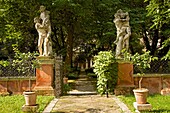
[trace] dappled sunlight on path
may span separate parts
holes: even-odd
[[[60,97],[59,101],[56,104],[52,111],[52,113],[122,113],[121,109],[115,102],[113,98],[115,97],[111,96],[108,98],[104,97],[106,96],[94,95],[87,95],[85,96],[66,96]]]

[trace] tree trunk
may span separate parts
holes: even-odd
[[[148,38],[146,33],[146,29],[144,25],[142,26],[143,30],[143,39],[147,50],[151,50],[151,49]]]
[[[154,29],[154,36],[152,42],[151,56],[152,55],[154,55],[156,50],[157,45],[159,37],[159,32],[157,28],[155,31]]]
[[[72,25],[71,24],[68,31],[68,35],[66,43],[66,54],[65,65],[66,69],[68,66],[68,68],[72,66],[72,60],[73,50],[72,52],[73,48],[73,34],[74,30]],[[67,74],[67,69],[65,71]]]

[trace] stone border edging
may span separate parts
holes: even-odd
[[[129,109],[124,103],[120,101],[118,97],[114,96],[114,98],[113,98],[118,106],[120,107],[123,112],[124,113],[132,113]]]
[[[47,106],[42,113],[50,113],[55,105],[57,103],[59,99],[55,98],[47,105]]]

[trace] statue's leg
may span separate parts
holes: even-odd
[[[129,39],[127,39],[126,42],[126,49],[128,52],[129,46]]]
[[[129,48],[129,39],[130,35],[128,34],[126,34],[124,38],[124,40],[123,49],[126,45],[126,50],[130,49]]]
[[[122,50],[123,42],[122,44],[123,38],[123,36],[122,36],[120,37],[119,38],[119,39],[117,43],[116,50],[116,57],[120,56],[121,50]]]
[[[48,56],[48,39],[47,36],[44,40],[44,54],[42,55],[47,56]]]
[[[52,42],[50,40],[48,43],[48,55],[51,55],[52,53]]]
[[[42,50],[43,38],[41,35],[39,35],[38,46],[39,51],[40,55],[41,57],[42,55]]]

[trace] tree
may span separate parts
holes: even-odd
[[[157,37],[152,40],[156,40],[152,42],[158,42],[158,39],[160,44],[159,46],[162,47],[164,43],[164,48],[159,50],[158,53],[159,57],[163,57],[169,50],[169,46],[167,45],[170,45],[169,41],[168,41],[170,33],[169,27],[170,23],[170,9],[169,11],[170,7],[169,0],[149,0],[151,1],[145,0],[145,2],[148,2],[147,8],[146,8],[148,12],[147,16],[151,18],[152,20],[152,27],[151,25],[150,29],[154,29],[155,31],[155,37]],[[157,46],[157,43],[153,44],[156,46]]]
[[[0,39],[1,37],[0,43],[2,44],[1,49],[1,50],[5,50],[0,54],[4,55],[1,57],[5,57],[10,56],[11,58],[14,54],[11,55],[11,53],[14,53],[12,49],[14,45],[15,46],[16,46],[23,52],[34,51],[36,46],[35,45],[35,40],[37,36],[36,34],[36,30],[34,28],[33,18],[35,17],[37,13],[35,9],[37,9],[37,6],[40,6],[33,0],[29,1],[23,0],[14,0],[16,1],[8,0],[1,0],[0,3],[1,14],[0,19],[1,22],[0,22],[3,27],[4,28],[0,28],[5,32],[2,33]],[[5,56],[4,54],[5,52]]]
[[[33,0],[29,1],[25,0],[0,0],[0,26],[1,24],[0,31],[1,29],[0,36],[1,50],[0,55],[1,59],[6,58],[9,56],[12,57],[14,54],[12,47],[15,46],[22,52],[28,52],[37,51],[37,46],[38,34],[34,26],[33,20],[35,16],[39,16],[39,5],[45,5],[50,12],[50,18],[52,26],[52,34],[51,36],[53,44],[53,52],[64,56],[64,60],[66,64],[71,66],[72,64],[73,49],[80,47],[84,49],[86,53],[88,53],[86,57],[93,56],[100,51],[107,50],[113,50],[114,52],[115,46],[113,43],[116,37],[116,29],[114,23],[113,24],[114,15],[119,8],[125,11],[129,12],[130,18],[130,25],[132,29],[132,34],[130,40],[130,49],[133,55],[137,52],[141,52],[143,47],[146,47],[146,49],[151,51],[151,54],[155,55],[159,55],[163,54],[167,53],[168,45],[163,49],[158,51],[157,45],[159,40],[161,39],[161,43],[160,47],[162,47],[164,40],[168,39],[169,31],[169,14],[167,13],[169,6],[168,2],[164,2],[165,6],[159,5],[160,9],[166,13],[166,15],[162,16],[159,23],[163,23],[159,28],[154,26],[150,29],[154,22],[152,22],[153,18],[157,18],[161,16],[156,16],[150,15],[146,16],[148,12],[145,9],[149,2],[145,2],[145,4],[143,0],[92,0],[47,0],[49,1],[41,0]],[[144,41],[144,45],[136,46],[139,42],[142,37]],[[155,14],[154,12],[149,14]]]

